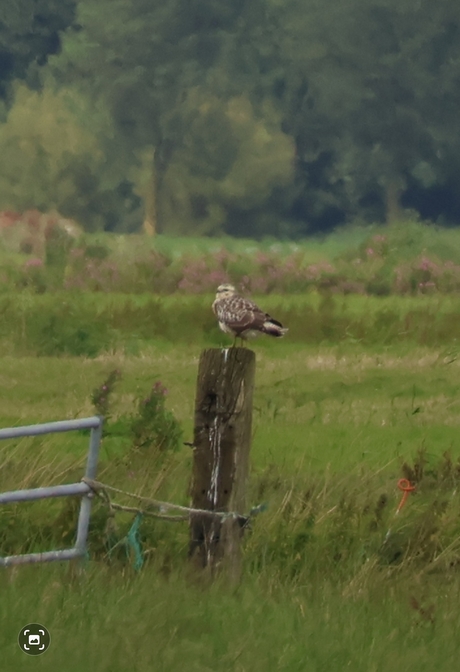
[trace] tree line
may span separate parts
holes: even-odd
[[[399,221],[403,208],[410,208],[427,218],[456,225],[460,220],[457,180],[459,157],[458,111],[460,100],[460,5],[453,0],[328,0],[234,0],[228,3],[211,0],[21,0],[3,4],[0,14],[0,209],[56,209],[92,230],[145,231],[200,235],[297,236],[328,229],[348,221]]]

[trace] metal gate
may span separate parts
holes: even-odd
[[[78,495],[82,497],[77,527],[77,533],[75,546],[69,549],[0,557],[0,566],[60,560],[69,560],[85,556],[86,552],[87,539],[93,493],[90,487],[84,482],[69,484],[0,493],[0,504],[37,500],[47,498]],[[103,418],[96,416],[88,418],[39,424],[20,427],[0,429],[0,440],[85,429],[91,429],[85,476],[89,479],[95,479],[102,431]]]

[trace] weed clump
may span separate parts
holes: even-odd
[[[168,391],[160,381],[156,381],[148,395],[137,399],[137,411],[131,418],[130,429],[133,440],[133,448],[139,452],[154,445],[159,452],[175,451],[179,448],[182,437],[182,430],[173,413],[165,408],[165,401]]]
[[[104,431],[107,432],[106,428],[111,416],[111,397],[115,389],[116,384],[121,378],[121,374],[120,370],[116,369],[109,373],[107,377],[100,386],[94,389],[91,397],[91,401],[95,410],[96,415],[101,415],[104,419]]]
[[[146,455],[146,451],[162,453],[179,450],[183,432],[180,424],[172,412],[166,406],[167,389],[159,380],[155,381],[148,394],[139,395],[134,402],[134,410],[131,414],[125,413],[118,416],[113,423],[112,419],[115,387],[122,376],[120,369],[115,369],[109,373],[101,385],[94,389],[91,398],[95,413],[104,417],[104,436],[114,436],[124,439],[124,443],[129,446],[129,451]]]

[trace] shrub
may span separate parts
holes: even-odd
[[[25,327],[25,336],[28,347],[32,347],[36,354],[42,356],[54,356],[65,355],[94,357],[109,347],[113,341],[113,333],[107,321],[100,319],[90,310],[78,310],[70,302],[56,302],[43,311],[37,305],[28,317]]]
[[[182,436],[182,430],[179,423],[172,412],[165,408],[165,401],[168,391],[158,380],[153,386],[148,396],[137,398],[137,413],[132,418],[130,427],[133,438],[133,447],[138,450],[153,449],[162,452],[179,449]]]
[[[135,412],[130,415],[124,414],[112,421],[113,394],[116,386],[122,375],[120,370],[116,369],[109,373],[101,385],[94,389],[91,398],[95,413],[104,417],[104,435],[122,439],[122,445],[128,445],[137,452],[156,451],[162,453],[179,449],[182,436],[182,429],[174,414],[166,408],[165,404],[168,391],[159,380],[154,383],[148,395],[141,395],[135,401]]]

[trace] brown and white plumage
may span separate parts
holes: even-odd
[[[220,329],[224,332],[234,336],[234,345],[237,338],[245,339],[256,336],[262,333],[276,337],[282,337],[288,330],[279,322],[263,311],[252,301],[237,294],[235,288],[230,284],[222,284],[217,289],[216,298],[212,305],[213,310],[218,320]]]

